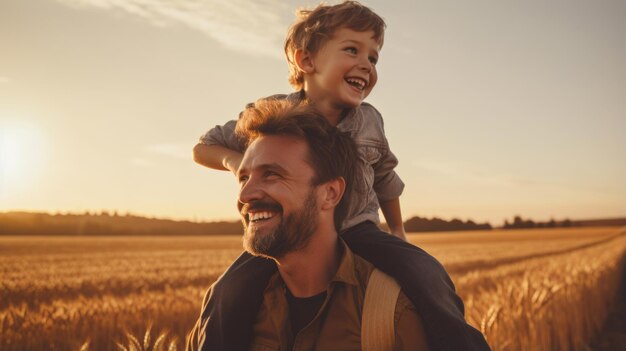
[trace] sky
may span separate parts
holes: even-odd
[[[263,96],[291,92],[281,44],[297,8],[316,6],[316,1],[248,0],[0,0],[0,211],[97,212],[104,210],[166,218],[215,221],[237,219],[236,202],[238,185],[232,174],[206,169],[192,162],[191,151],[202,132],[236,117],[245,104]],[[407,185],[400,201],[405,220],[413,216],[468,219],[499,225],[516,215],[537,220],[606,218],[626,215],[626,2],[619,0],[560,0],[392,1],[362,1],[384,18],[388,25],[378,67],[379,81],[367,100],[382,113],[389,145],[400,161],[396,170]]]

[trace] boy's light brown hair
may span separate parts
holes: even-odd
[[[382,48],[384,37],[384,32],[386,25],[383,19],[367,7],[355,1],[346,1],[340,4],[331,6],[321,4],[312,10],[303,9],[296,11],[296,20],[290,28],[287,35],[284,48],[289,67],[289,83],[297,90],[302,90],[304,82],[303,73],[297,68],[295,57],[296,50],[305,50],[313,54],[317,52],[326,41],[332,37],[336,30],[343,28],[348,28],[360,32],[372,30],[374,34],[374,38]]]

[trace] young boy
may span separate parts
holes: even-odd
[[[287,36],[285,49],[290,71],[289,80],[296,90],[294,94],[269,97],[311,104],[333,125],[342,131],[349,132],[357,144],[361,177],[350,196],[348,215],[341,226],[342,237],[353,251],[396,279],[423,318],[430,350],[485,350],[489,349],[481,334],[464,321],[463,303],[454,291],[454,286],[442,266],[433,258],[422,250],[398,238],[405,239],[399,200],[404,185],[394,170],[397,160],[390,150],[384,133],[382,117],[376,109],[363,101],[373,89],[377,81],[376,63],[383,43],[385,23],[377,14],[356,2],[348,1],[334,6],[321,5],[311,11],[300,11],[298,20],[292,25]],[[202,322],[199,345],[202,350],[246,350],[249,346],[251,327],[262,301],[263,291],[275,269],[274,262],[243,253],[213,286],[212,295],[207,297],[200,320]],[[236,172],[241,162],[244,142],[238,139],[234,132],[236,120],[208,131],[194,149],[194,161],[210,168]],[[379,205],[394,237],[377,229]],[[433,286],[432,281],[440,282]]]
[[[334,125],[343,130],[363,129],[356,141],[361,145],[361,154],[371,166],[366,169],[368,179],[376,183],[366,187],[367,202],[355,201],[355,205],[370,206],[353,211],[367,214],[348,223],[346,227],[368,220],[378,223],[378,202],[391,232],[400,238],[406,239],[401,215],[399,197],[405,185],[393,170],[398,161],[389,149],[383,128],[382,116],[371,105],[361,104],[373,89],[377,81],[376,65],[383,40],[384,21],[372,12],[375,22],[369,17],[358,17],[354,10],[365,12],[364,8],[351,3],[345,3],[334,7],[324,6],[310,12],[303,11],[302,17],[308,19],[295,24],[290,31],[285,47],[290,69],[290,82],[298,92],[285,97],[292,100],[301,100],[310,102]],[[223,127],[218,126],[204,135],[194,149],[194,160],[198,163],[213,169],[228,170],[235,174],[242,158],[238,141],[232,132],[236,121],[232,121]],[[303,30],[316,20],[336,16],[327,28],[319,27],[313,34]],[[353,28],[334,26],[351,21]],[[347,118],[352,111],[364,115]],[[309,42],[308,47],[301,47],[303,42]],[[348,6],[353,7],[346,12]]]

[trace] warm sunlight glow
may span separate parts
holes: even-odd
[[[44,159],[43,155],[44,149],[42,143],[41,133],[37,128],[23,124],[20,125],[16,124],[2,123],[0,126],[0,193],[3,198],[19,193],[23,190],[33,186],[33,183],[36,179]]]

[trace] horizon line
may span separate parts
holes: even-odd
[[[166,220],[178,222],[207,223],[232,222],[240,222],[241,219],[232,218],[230,219],[202,219],[183,217],[172,217],[166,216],[160,217],[156,215],[142,214],[129,211],[107,210],[85,210],[81,212],[63,211],[64,210],[52,211],[40,211],[13,209],[11,210],[0,210],[0,214],[20,213],[31,214],[62,215],[60,216],[79,215],[101,216],[103,215],[124,217],[125,216],[131,216],[157,220]],[[553,220],[558,222],[567,220],[574,221],[588,221],[611,220],[617,220],[619,219],[626,220],[626,215],[613,216],[589,218],[580,218],[564,217],[560,219],[552,217],[547,222]],[[439,219],[447,221],[458,220],[465,222],[471,221],[477,224],[487,224],[491,225],[491,221],[477,222],[470,218],[462,219],[458,217],[451,217],[449,220],[443,217],[433,216],[430,217],[417,215],[412,215],[405,218],[404,222],[414,218],[435,219]],[[510,219],[513,220],[518,216],[523,220],[529,220],[538,223],[542,223],[542,221],[535,221],[530,217],[526,217],[520,214],[516,214],[503,220],[503,224]],[[386,224],[386,222],[381,221],[380,224]]]

